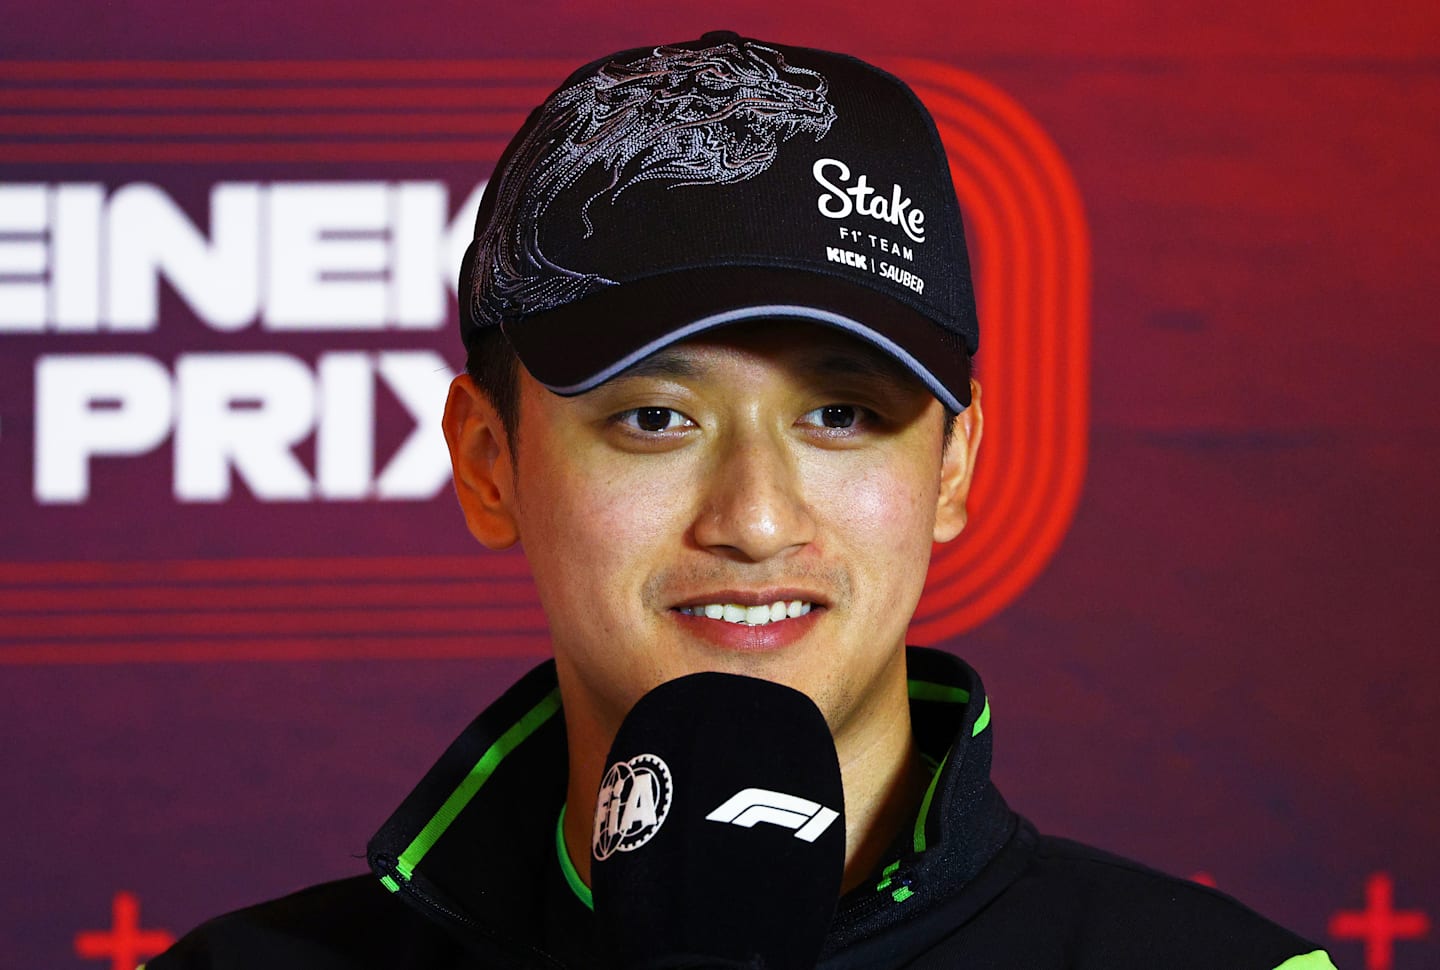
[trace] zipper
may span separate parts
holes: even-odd
[[[843,900],[834,918],[832,932],[849,932],[863,925],[870,917],[889,907],[903,904],[916,894],[914,865],[906,866],[897,860],[884,868],[878,881],[871,885],[871,891]]]
[[[398,860],[387,854],[377,854],[374,860],[399,887],[402,892],[420,901],[449,920],[480,932],[480,924],[472,918],[452,910],[437,901],[413,885],[410,880],[403,876],[398,869]]]
[[[551,970],[569,970],[565,966],[542,951],[531,947],[505,943],[494,936],[476,919],[450,909],[417,887],[400,873],[397,859],[385,853],[374,855],[374,862],[400,887],[399,891],[421,903],[425,907],[452,923],[458,925],[496,948],[513,952],[518,949],[534,962],[530,966],[542,966]]]

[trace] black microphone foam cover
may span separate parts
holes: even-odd
[[[833,740],[820,711],[804,693],[765,680],[720,673],[698,673],[664,683],[640,699],[623,722],[612,746],[597,802],[592,842],[592,889],[596,916],[618,966],[631,970],[671,967],[762,967],[768,970],[809,970],[815,966],[839,896],[845,853],[842,782]]]

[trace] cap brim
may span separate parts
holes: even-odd
[[[948,408],[959,412],[971,403],[963,337],[947,330],[903,302],[837,276],[802,270],[741,266],[683,270],[609,287],[559,309],[505,324],[503,330],[531,376],[555,393],[570,396],[591,390],[658,350],[697,334],[723,326],[756,319],[799,319],[842,330],[876,347],[908,369]]]

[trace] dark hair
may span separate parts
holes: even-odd
[[[466,371],[476,385],[486,396],[497,413],[505,430],[512,459],[516,456],[518,441],[518,421],[519,413],[518,374],[520,362],[512,346],[497,326],[478,331],[472,338],[467,352]],[[947,406],[944,412],[943,437],[947,448],[951,437],[950,432],[958,414]],[[965,377],[968,381],[972,371],[973,361],[969,353],[964,353]]]
[[[498,327],[489,327],[476,332],[468,345],[465,369],[478,389],[485,395],[497,413],[506,433],[509,451],[513,460],[517,451],[519,404],[519,359],[509,341]]]

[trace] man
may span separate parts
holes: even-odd
[[[1330,968],[1323,952],[1218,893],[1035,831],[1005,805],[989,781],[990,711],[976,673],[947,653],[905,649],[904,635],[924,584],[931,546],[959,535],[982,432],[980,385],[970,375],[978,330],[960,216],[934,123],[905,85],[853,58],[710,33],[696,42],[622,52],[579,69],[532,115],[501,158],[480,210],[459,293],[468,372],[453,382],[444,418],[457,494],[471,532],[490,549],[523,544],[548,619],[555,658],[521,680],[458,739],[370,843],[371,876],[323,886],[209,923],[151,966],[584,967],[607,965],[590,889],[593,809],[613,737],[633,705],[654,687],[698,670],[748,675],[799,689],[824,714],[839,760],[845,807],[844,876],[821,967]]]

